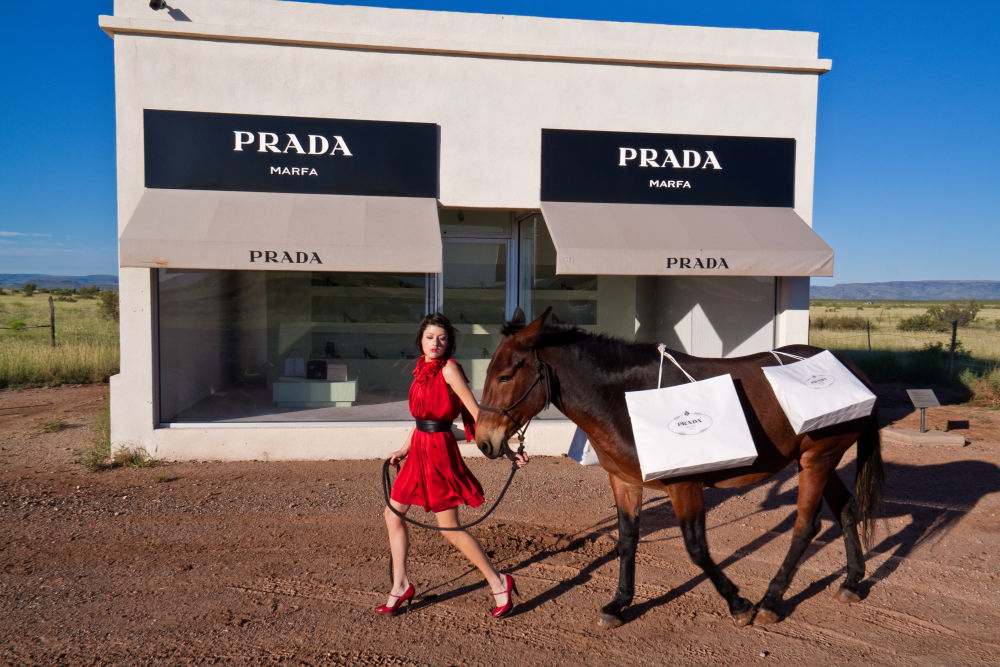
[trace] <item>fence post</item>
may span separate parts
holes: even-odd
[[[872,349],[871,346],[871,334],[870,319],[866,320],[867,338],[867,342],[868,350],[870,353]]]
[[[954,320],[952,323],[952,332],[949,356],[949,377],[953,377],[954,371],[954,362],[956,346],[956,342],[958,321]]]
[[[55,317],[53,297],[50,295],[48,299],[50,310],[50,326],[51,344],[54,349],[56,346],[56,340]]]

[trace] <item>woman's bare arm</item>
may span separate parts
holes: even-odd
[[[478,421],[479,409],[478,404],[462,373],[456,363],[450,360],[442,370],[446,383],[459,398],[472,417],[474,421]]]

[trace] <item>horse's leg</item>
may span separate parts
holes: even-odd
[[[601,614],[597,623],[600,628],[611,628],[620,626],[623,622],[622,610],[633,602],[634,591],[635,558],[639,533],[639,519],[642,500],[642,486],[627,483],[613,475],[609,475],[617,509],[619,534],[617,548],[619,559],[619,584],[613,600],[601,608]]]
[[[796,520],[793,528],[792,541],[785,559],[769,585],[767,590],[759,605],[754,624],[764,625],[776,622],[780,617],[777,607],[789,585],[804,552],[820,529],[819,508],[828,479],[834,471],[827,465],[810,465],[812,461],[800,463]]]
[[[835,597],[842,602],[856,602],[860,600],[859,585],[865,574],[865,565],[856,523],[856,505],[853,497],[834,471],[824,488],[823,495],[841,526],[845,546],[847,566],[847,574]]]
[[[686,482],[668,485],[668,492],[683,535],[685,546],[693,563],[700,567],[726,601],[735,623],[740,626],[747,625],[753,619],[753,605],[746,599],[739,595],[739,589],[722,571],[712,559],[707,544],[704,501],[702,484],[698,482]]]

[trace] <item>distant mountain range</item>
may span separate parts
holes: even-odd
[[[896,281],[897,282],[850,283],[827,286],[811,286],[810,297],[815,299],[876,300],[1000,300],[1000,281]],[[118,276],[110,274],[79,276],[61,276],[42,274],[0,274],[0,287],[7,289],[17,289],[29,282],[40,288],[53,289],[72,289],[96,285],[102,289],[118,290]]]
[[[103,290],[118,290],[118,276],[109,274],[78,276],[62,276],[43,274],[0,274],[0,287],[7,289],[19,289],[26,283],[34,283],[37,288],[54,289],[77,289],[95,285]]]
[[[1000,281],[899,281],[895,282],[857,283],[840,284],[832,286],[811,286],[810,295],[811,299],[882,300],[1000,300]]]

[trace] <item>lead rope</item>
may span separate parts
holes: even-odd
[[[463,530],[476,525],[486,519],[498,506],[508,489],[518,469],[516,461],[513,461],[508,479],[492,506],[480,517],[466,524],[460,524],[454,527],[444,527],[423,523],[410,518],[393,507],[390,502],[390,492],[392,485],[389,472],[390,462],[387,458],[383,464],[382,485],[386,506],[397,516],[414,525],[432,530],[443,531],[454,531]],[[524,450],[524,442],[522,438],[517,454],[522,454]]]

